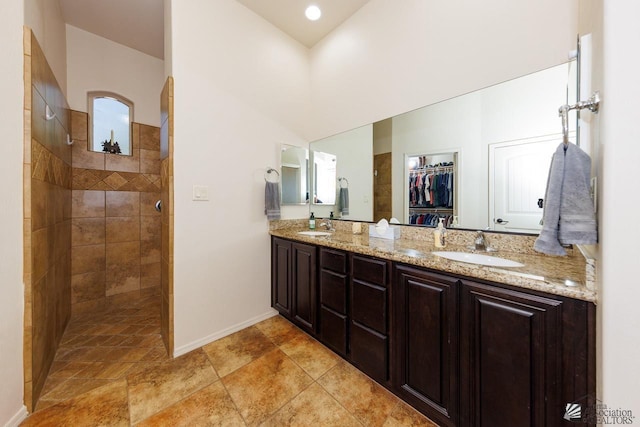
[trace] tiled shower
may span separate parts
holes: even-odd
[[[160,128],[137,123],[132,124],[132,156],[123,156],[90,151],[88,147],[88,116],[85,112],[71,111],[40,46],[29,28],[24,28],[24,79],[25,83],[24,124],[24,292],[25,298],[24,329],[25,403],[29,411],[33,410],[44,385],[62,336],[71,316],[116,305],[129,299],[161,294],[161,259],[170,259],[168,245],[163,249],[160,229],[169,227],[171,215],[164,219],[154,206],[161,196]],[[168,304],[163,298],[164,332],[170,331]],[[171,194],[168,185],[172,171],[168,159],[165,163],[166,198]],[[165,262],[164,269],[170,274],[169,263]],[[74,144],[68,145],[68,135]],[[162,292],[167,299],[170,292]],[[164,336],[167,346],[170,338]]]

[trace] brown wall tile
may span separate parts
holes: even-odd
[[[73,304],[80,302],[104,298],[105,294],[105,271],[100,271],[96,272],[92,272],[73,275],[71,278],[71,282],[72,296],[71,300]]]
[[[106,295],[109,296],[116,294],[140,289],[140,241],[135,242],[117,243],[110,243],[106,245],[106,251],[107,255],[106,264]]]
[[[125,155],[109,154],[105,155],[105,169],[113,171],[138,172],[140,171],[139,164],[139,158],[140,154],[138,149],[132,149],[132,156]]]
[[[89,245],[74,247],[72,249],[72,266],[71,273],[74,275],[91,272],[104,271],[105,269],[105,244],[98,244],[96,245]]]
[[[105,154],[103,153],[91,151],[88,149],[87,140],[75,139],[72,148],[72,164],[74,168],[82,168],[100,170],[105,170]]]
[[[146,264],[159,262],[161,259],[161,241],[159,237],[154,240],[141,241],[141,264]]]
[[[107,191],[106,194],[106,217],[129,216],[137,216],[140,212],[140,194],[137,192]]]
[[[140,138],[139,147],[140,149],[160,151],[160,129],[156,127],[140,124]]]
[[[36,230],[48,226],[48,220],[47,205],[49,188],[49,184],[43,181],[37,180],[33,180],[29,177],[31,185],[31,220],[32,230]]]
[[[48,264],[50,253],[50,245],[48,237],[48,228],[41,228],[41,229],[34,231],[31,238],[32,262],[32,281],[36,282],[42,278],[48,269]]]
[[[76,140],[88,141],[88,114],[84,112],[75,111],[71,110],[71,139]]]
[[[140,192],[140,215],[145,216],[159,216],[162,214],[156,210],[155,207],[156,202],[161,199],[160,192]]]
[[[143,240],[155,240],[160,237],[161,229],[161,218],[158,216],[141,216],[140,239]]]
[[[105,217],[105,191],[81,190],[73,190],[72,195],[72,214],[73,218],[94,217]]]
[[[152,150],[140,149],[140,172],[143,173],[160,174],[160,151]]]
[[[72,246],[103,244],[106,242],[105,223],[105,218],[76,218],[72,220]]]
[[[106,217],[106,243],[112,243],[138,241],[140,240],[140,216],[131,216],[129,217]]]
[[[150,264],[145,264],[141,265],[141,280],[140,284],[141,288],[158,287],[160,286],[160,282],[161,272],[160,262]]]

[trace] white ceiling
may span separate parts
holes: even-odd
[[[59,0],[63,17],[68,24],[161,59],[164,57],[164,23],[163,0]],[[302,44],[310,48],[357,11],[370,0],[236,0]],[[314,22],[307,20],[304,14],[306,7],[313,3],[322,9],[322,17]]]

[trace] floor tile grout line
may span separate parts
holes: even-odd
[[[223,377],[220,377],[219,380],[225,391],[225,392],[231,401],[236,411],[242,420],[245,426],[249,426],[245,418],[242,414],[240,410],[232,396],[223,380]]]

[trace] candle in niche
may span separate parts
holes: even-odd
[[[112,128],[111,133],[111,138],[110,143],[113,147],[114,141],[115,143],[114,136],[114,131]]]

